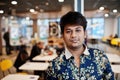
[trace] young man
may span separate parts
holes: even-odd
[[[50,80],[114,80],[114,75],[111,68],[110,64],[107,57],[106,56],[103,52],[97,49],[88,49],[84,42],[84,41],[86,37],[86,30],[87,22],[84,16],[78,12],[68,12],[68,13],[64,15],[61,19],[60,24],[62,36],[64,40],[65,44],[65,51],[58,57],[52,62],[52,66],[47,72],[47,79]]]

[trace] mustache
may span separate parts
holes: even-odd
[[[72,41],[78,41],[80,39],[74,38],[68,40]]]

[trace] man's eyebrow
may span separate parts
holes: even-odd
[[[66,28],[65,30],[72,30],[70,28]]]
[[[81,27],[77,27],[76,29],[81,29]]]

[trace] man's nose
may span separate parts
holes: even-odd
[[[71,36],[74,37],[76,36],[76,32],[74,31],[72,31]]]

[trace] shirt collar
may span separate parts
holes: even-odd
[[[73,56],[70,51],[66,48],[65,49],[65,55],[66,59],[68,59]],[[89,55],[90,54],[86,45],[84,45],[85,47],[85,49],[83,53],[85,55]]]

